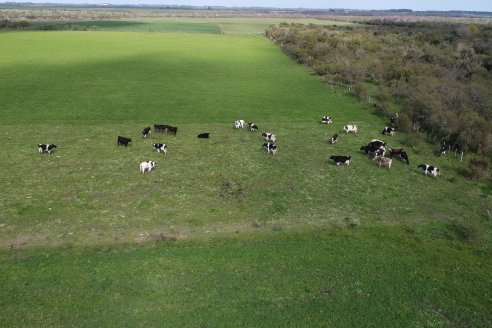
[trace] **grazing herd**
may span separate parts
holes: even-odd
[[[387,151],[385,142],[377,139],[373,139],[366,145],[361,146],[360,150],[364,152],[367,155],[373,156],[372,160],[380,167],[386,167],[390,170],[394,157],[399,157],[401,161],[407,164],[410,164],[409,156],[405,149],[401,147],[395,148],[391,148]],[[390,119],[391,126],[385,126],[381,134],[393,137],[398,127],[395,124],[398,119],[398,113]],[[329,158],[334,161],[337,166],[344,165],[349,166],[351,162],[351,156],[343,155],[333,155]],[[440,175],[440,170],[436,167],[426,164],[422,164],[417,167],[422,168],[425,175],[429,174],[435,177]],[[357,125],[344,125],[343,130],[347,133],[357,133],[358,129]],[[333,119],[329,116],[324,116],[320,119],[322,124],[333,124]],[[330,143],[334,145],[338,142],[338,134],[334,134],[330,139]],[[446,149],[444,147],[438,152],[438,156],[445,153]],[[389,157],[384,157],[388,151]]]
[[[404,148],[390,148],[388,151],[389,157],[383,157],[386,153],[386,144],[383,140],[373,139],[366,145],[364,145],[359,149],[367,155],[373,156],[372,160],[380,167],[386,167],[390,170],[394,156],[398,156],[405,164],[410,164],[409,157]],[[261,133],[261,135],[265,141],[262,146],[270,154],[275,155],[277,152],[277,146],[275,143],[277,138],[275,134],[268,132]],[[167,133],[176,136],[178,130],[177,126],[154,124],[154,133]],[[338,166],[342,165],[349,166],[351,162],[351,156],[347,155],[333,155],[329,157]],[[422,168],[425,175],[430,175],[436,177],[441,174],[439,168],[426,164],[420,164],[417,168]],[[152,170],[156,167],[155,161],[149,161],[140,163],[140,172],[143,174]],[[50,154],[57,146],[53,144],[38,144],[38,152]],[[127,147],[132,141],[132,139],[124,136],[117,136],[117,146],[123,146]],[[161,143],[153,143],[152,146],[157,152],[167,154],[168,145]],[[357,133],[358,129],[357,125],[344,125],[343,130],[347,133]],[[382,134],[392,136],[395,134],[396,126],[384,127]],[[245,120],[236,120],[233,125],[235,129],[241,129],[245,127]],[[143,139],[152,135],[151,127],[145,127],[142,131]],[[320,119],[322,124],[333,124],[333,119],[329,116],[324,116]],[[252,132],[258,131],[258,125],[252,122],[248,122],[248,129]],[[337,144],[340,136],[336,133],[330,139],[330,143],[333,145]],[[206,139],[210,138],[211,133],[199,133],[197,138]],[[391,124],[394,125],[398,118],[397,114],[391,118]],[[438,154],[440,155],[446,151],[442,148]]]

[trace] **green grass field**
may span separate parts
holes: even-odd
[[[492,323],[490,230],[491,186],[466,180],[462,175],[463,166],[454,155],[436,158],[430,145],[403,134],[383,138],[380,132],[387,121],[363,109],[359,102],[340,90],[331,90],[303,67],[294,63],[266,39],[258,35],[175,33],[75,32],[0,32],[0,133],[4,140],[0,154],[0,235],[1,257],[0,320],[7,326],[169,326],[216,327],[411,326],[488,326]],[[407,146],[411,165],[396,161],[390,170],[378,167],[358,149],[373,138],[385,139],[390,147]],[[140,130],[155,123],[179,126],[177,137],[159,134],[143,140]],[[261,132],[277,133],[278,154],[270,157],[262,147]],[[423,175],[416,165],[427,162],[441,168],[442,176],[435,179]],[[351,167],[336,167],[327,158],[335,153],[353,156]],[[260,131],[234,130],[231,125],[236,118],[258,123]],[[140,161],[156,160],[156,170],[143,176],[137,169]],[[37,143],[57,143],[54,154],[37,154]],[[133,144],[126,149],[115,144],[117,134],[133,138]],[[150,144],[161,141],[169,145],[168,155],[157,154]],[[359,124],[359,134],[346,135],[341,128],[346,124]],[[334,124],[326,127],[318,123],[322,115],[334,116]],[[200,132],[212,132],[211,140],[200,140],[195,137]],[[335,147],[326,141],[336,132],[341,136]]]

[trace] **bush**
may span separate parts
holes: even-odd
[[[470,179],[477,180],[484,180],[489,178],[489,163],[484,159],[470,159],[468,163],[468,176]]]

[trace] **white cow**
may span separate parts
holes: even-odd
[[[245,124],[244,120],[238,120],[236,121],[235,121],[234,125],[236,129],[243,128],[244,126],[244,122]]]
[[[150,172],[156,165],[157,164],[153,161],[150,161],[146,162],[142,162],[140,165],[140,171],[143,175],[146,171]]]
[[[342,128],[346,131],[346,133],[352,132],[355,133],[357,133],[358,128],[357,125],[347,125]]]

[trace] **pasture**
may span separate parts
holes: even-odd
[[[393,138],[380,135],[387,121],[363,109],[358,101],[341,90],[331,90],[260,35],[99,32],[20,32],[0,34],[0,104],[2,147],[0,154],[0,239],[2,266],[1,309],[7,326],[115,325],[120,317],[127,317],[126,325],[213,326],[354,326],[369,315],[375,326],[398,326],[459,325],[486,326],[491,323],[490,274],[490,186],[466,180],[461,174],[462,166],[454,156],[435,157],[429,144],[398,133]],[[387,141],[390,147],[407,147],[411,165],[395,160],[390,170],[378,167],[358,149],[375,137]],[[179,126],[178,135],[156,134],[143,140],[140,130],[155,123]],[[271,157],[262,147],[261,131],[277,134],[278,153]],[[416,167],[423,162],[441,167],[442,176],[435,179],[425,175]],[[236,118],[256,122],[260,132],[232,129]],[[332,154],[353,156],[350,167],[336,167],[328,158]],[[155,160],[158,167],[143,176],[138,170],[140,161]],[[59,147],[50,155],[37,153],[37,143],[54,143]],[[168,144],[168,155],[157,154],[150,144],[158,141]],[[135,140],[128,148],[115,145],[118,134]],[[359,133],[346,135],[343,131],[344,124],[358,124]],[[318,123],[322,115],[332,115],[334,123],[327,126]],[[327,143],[334,133],[341,135],[337,145]],[[201,140],[195,136],[210,131],[211,139]]]

